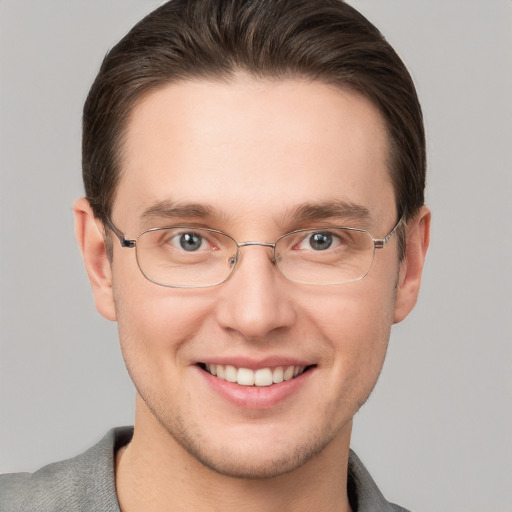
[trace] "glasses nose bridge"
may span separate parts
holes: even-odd
[[[270,243],[254,241],[245,241],[247,242],[242,242],[238,243],[237,241],[237,247],[240,248],[248,246],[259,246],[268,247],[274,249],[276,244],[274,243]]]
[[[268,248],[272,250],[272,263],[276,264],[275,263],[275,251],[276,243],[272,243],[255,241],[247,241],[243,242],[236,242],[237,248],[237,253],[236,260],[238,264],[242,256],[240,249],[244,247],[259,246]]]

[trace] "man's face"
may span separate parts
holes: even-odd
[[[242,258],[234,274],[224,284],[204,289],[179,289],[159,286],[145,279],[136,264],[135,252],[114,244],[112,284],[122,350],[129,371],[140,396],[136,422],[150,429],[161,429],[203,463],[223,473],[240,476],[268,476],[290,471],[337,443],[348,446],[352,417],[371,392],[383,363],[395,307],[395,292],[399,275],[396,236],[386,249],[377,251],[370,273],[362,281],[330,286],[303,285],[286,280],[271,261],[271,250],[262,246],[242,247]],[[230,84],[194,81],[171,85],[149,95],[133,111],[124,146],[122,175],[113,206],[112,221],[131,239],[146,229],[174,225],[216,228],[240,241],[274,242],[280,235],[296,229],[342,225],[368,229],[376,239],[385,236],[397,221],[393,190],[386,167],[387,151],[384,123],[378,111],[365,98],[315,82],[255,80],[240,76]],[[307,369],[295,379],[265,387],[239,385],[213,376],[204,369],[206,364],[258,369],[296,366]],[[329,207],[342,203],[368,209],[368,218],[355,218]],[[311,218],[297,218],[295,214],[303,205],[311,205]],[[205,206],[208,214],[197,216],[190,204]]]

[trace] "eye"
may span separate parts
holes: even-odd
[[[322,251],[339,246],[341,242],[337,236],[330,232],[323,231],[321,232],[314,232],[309,234],[303,239],[298,248],[302,250]]]
[[[194,252],[205,248],[206,243],[204,237],[200,234],[196,232],[183,232],[177,234],[170,239],[169,243],[175,247],[180,248],[188,252]]]
[[[309,238],[309,243],[311,247],[315,250],[325,250],[331,247],[333,240],[333,235],[330,233],[313,233]]]

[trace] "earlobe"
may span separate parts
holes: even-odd
[[[410,312],[416,303],[418,296],[420,287],[423,268],[430,239],[430,225],[431,215],[429,209],[423,206],[415,217],[415,218],[408,222],[406,229],[406,252],[405,257],[401,265],[397,287],[394,316],[394,324],[402,321]]]
[[[101,222],[95,217],[88,201],[84,197],[76,200],[73,207],[75,223],[75,231],[77,239],[93,292],[95,301],[96,308],[100,314],[109,320],[115,321],[116,317],[112,285],[112,276],[110,263],[107,256],[107,251]]]

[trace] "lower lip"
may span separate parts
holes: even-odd
[[[196,367],[211,388],[218,394],[226,400],[239,407],[250,409],[268,409],[274,407],[291,396],[296,394],[310,377],[314,370],[312,367],[302,374],[290,380],[268,386],[245,386],[230,382],[216,377],[198,367]]]

